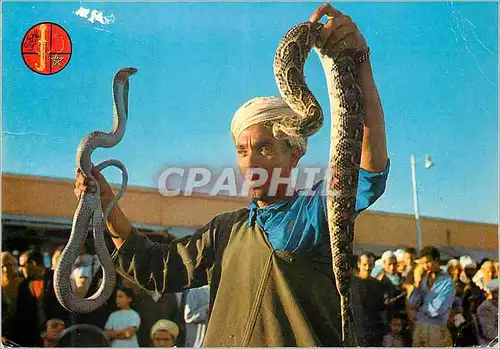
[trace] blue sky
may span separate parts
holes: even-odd
[[[3,3],[2,102],[2,169],[7,172],[73,179],[77,144],[83,136],[93,130],[110,131],[112,117],[111,80],[120,67],[135,66],[140,71],[131,79],[129,119],[124,140],[114,148],[95,151],[93,162],[115,157],[126,164],[131,185],[155,187],[158,173],[168,166],[183,165],[233,166],[236,158],[228,126],[233,113],[243,102],[252,97],[277,94],[272,68],[272,60],[278,42],[289,27],[307,19],[320,3]],[[371,48],[373,69],[385,112],[391,168],[386,193],[371,209],[382,211],[412,214],[413,208],[409,155],[416,154],[421,216],[498,223],[498,12],[496,3],[337,3],[337,8],[351,16],[365,36]],[[40,21],[55,21],[67,30],[73,42],[73,55],[66,69],[54,76],[40,76],[27,69],[20,55],[20,43],[25,32]],[[311,138],[308,152],[301,164],[327,164],[329,148],[329,120],[324,128]],[[312,55],[305,68],[308,82],[324,107],[328,109],[326,86],[318,58]],[[74,14],[80,6],[103,11],[104,15],[114,14],[115,22],[105,25],[92,23]],[[425,153],[431,154],[436,166],[426,170],[423,165]],[[110,170],[105,173],[111,181],[119,182],[119,171]]]

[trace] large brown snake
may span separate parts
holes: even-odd
[[[80,313],[88,313],[103,305],[113,293],[116,279],[115,266],[107,249],[104,238],[104,224],[110,211],[124,193],[127,185],[127,173],[123,164],[117,160],[107,160],[95,166],[99,172],[109,166],[118,167],[122,173],[122,185],[119,192],[103,213],[98,183],[95,192],[86,191],[81,196],[74,216],[70,238],[62,254],[54,275],[54,283],[56,295],[59,301],[67,310]],[[128,114],[128,103],[129,77],[138,70],[134,68],[125,68],[118,71],[114,76],[112,93],[114,102],[113,127],[110,133],[98,131],[92,132],[82,139],[77,150],[76,161],[85,178],[92,178],[97,183],[91,172],[92,167],[91,154],[96,148],[101,147],[109,148],[114,146],[123,138]],[[93,222],[93,231],[95,250],[103,269],[103,280],[97,292],[88,298],[77,297],[72,291],[69,283],[73,264],[78,256],[87,236],[91,218]]]
[[[340,295],[342,323],[342,338],[344,345],[352,345],[353,335],[351,331],[353,318],[349,297],[350,275],[350,264],[353,253],[352,249],[356,198],[363,134],[363,104],[362,91],[355,79],[355,63],[350,53],[342,53],[334,59],[321,55],[315,47],[316,40],[322,27],[319,23],[306,22],[298,25],[289,30],[278,46],[274,61],[275,78],[281,95],[290,107],[303,118],[297,119],[290,118],[284,122],[288,129],[292,129],[299,135],[309,136],[319,130],[323,123],[323,113],[320,105],[306,84],[304,74],[304,65],[311,49],[315,48],[320,58],[326,76],[331,112],[331,139],[328,181],[327,211],[332,257],[332,263],[337,289]]]

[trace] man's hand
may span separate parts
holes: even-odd
[[[425,271],[421,265],[417,265],[414,269],[414,285],[415,287],[419,287],[421,283],[423,277],[425,273]]]
[[[311,22],[316,23],[325,15],[328,17],[327,21],[322,29],[318,42],[316,44],[322,54],[334,58],[344,51],[357,52],[364,52],[368,51],[368,46],[363,36],[356,25],[349,16],[343,14],[328,3],[324,3],[313,13],[310,19]]]
[[[111,329],[106,329],[105,331],[108,335],[110,339],[114,340],[116,336],[118,332],[119,331],[115,331]]]
[[[129,221],[117,203],[111,210],[106,223],[107,228],[113,235],[113,241],[116,247],[119,247],[131,232],[132,227]],[[115,197],[111,187],[102,174],[93,167],[92,166],[91,175],[98,181],[100,190],[101,202],[103,209],[107,207]],[[85,178],[80,168],[76,168],[76,176],[74,193],[79,200],[83,192],[95,192],[97,187],[95,181],[89,178]]]

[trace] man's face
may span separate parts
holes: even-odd
[[[437,271],[435,270],[439,269],[439,260],[434,260],[430,257],[429,256],[425,256],[421,258],[420,259],[420,263],[422,266],[425,272],[428,273],[432,271]]]
[[[404,264],[407,266],[413,266],[414,261],[415,259],[415,255],[411,253],[405,252],[404,255]]]
[[[10,278],[14,276],[15,274],[15,262],[14,257],[8,257],[3,259],[2,262],[2,278]]]
[[[35,265],[37,264],[32,261],[30,263],[28,260],[28,256],[24,254],[20,256],[19,261],[19,269],[23,276],[27,279],[31,278],[35,276],[38,269],[39,268]]]
[[[461,272],[461,267],[458,265],[453,265],[448,268],[448,273],[454,280],[458,280],[460,276]]]
[[[374,262],[373,257],[369,257],[369,256],[364,255],[362,256],[361,256],[359,261],[358,264],[359,273],[360,277],[365,277],[369,276],[374,266]]]
[[[161,330],[158,330],[154,333],[152,343],[153,347],[172,347],[175,345],[175,341],[173,335],[169,332],[166,330],[159,329]]]
[[[397,261],[396,257],[392,257],[385,260],[384,261],[384,269],[387,274],[392,275],[396,273],[397,267]]]
[[[60,250],[56,251],[55,251],[53,255],[51,261],[53,271],[54,270],[55,270],[58,264],[60,257],[62,253],[62,251],[58,251]]]
[[[85,270],[85,267],[80,267],[75,271],[74,272],[74,278],[75,284],[77,288],[81,288],[85,286],[87,282],[90,282],[89,275],[90,273]]]
[[[484,263],[481,269],[483,270],[485,280],[491,280],[493,275],[494,270],[494,266],[492,262],[488,261]]]
[[[257,187],[250,188],[249,193],[253,199],[265,202],[274,198],[269,193],[269,189],[274,168],[281,168],[281,177],[285,178],[290,176],[292,168],[296,166],[300,156],[297,150],[290,147],[286,141],[276,139],[268,128],[261,125],[254,125],[244,130],[239,137],[236,144],[237,156],[237,165],[244,178],[250,168],[256,168],[263,169],[267,174],[267,181],[263,184]],[[286,190],[286,187],[278,187],[277,197],[283,196]],[[255,174],[251,180],[255,181],[259,178]]]
[[[464,270],[464,273],[467,278],[467,279],[471,280],[475,274],[476,272],[476,268],[471,266],[466,266]]]
[[[400,261],[402,262],[397,262],[397,272],[398,274],[402,274],[405,271],[406,265],[404,261]]]

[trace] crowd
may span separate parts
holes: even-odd
[[[455,346],[459,347],[482,346],[498,343],[498,262],[486,259],[476,264],[469,255],[443,262],[440,258],[439,249],[432,247],[425,247],[416,256],[416,251],[412,248],[384,252],[378,261],[370,252],[364,252],[359,255],[357,263],[357,275],[353,276],[351,286],[356,335],[360,346],[402,347],[406,346],[423,347],[432,347]]]
[[[43,256],[39,251],[32,249],[20,254],[19,258],[7,251],[2,252],[2,344],[10,346],[45,347],[68,346],[102,346],[106,343],[114,347],[200,347],[204,338],[204,333],[208,319],[208,286],[186,290],[182,293],[172,294],[156,294],[138,287],[119,275],[115,292],[105,305],[88,314],[78,314],[69,312],[61,306],[56,297],[53,282],[53,276],[63,247],[59,247],[52,255],[51,267],[47,268]],[[70,282],[72,290],[79,297],[88,297],[95,293],[102,281],[102,272],[97,256],[83,250],[74,264]],[[75,336],[65,335],[71,328],[86,334],[73,341]],[[90,341],[89,333],[96,337]],[[87,338],[83,344],[82,337]]]
[[[360,253],[352,272],[351,293],[357,346],[366,347],[391,347],[422,346],[426,347],[457,346],[461,347],[496,344],[498,334],[498,261],[486,260],[477,263],[468,255],[442,262],[438,248],[425,247],[417,254],[414,248],[387,251],[378,259],[370,252]],[[102,330],[103,341],[114,347],[201,347],[209,315],[209,286],[190,289],[182,293],[172,294],[152,293],[119,276],[115,294],[104,306],[89,314],[70,313],[59,304],[54,291],[53,276],[62,248],[58,248],[52,256],[51,268],[45,267],[42,253],[33,249],[26,251],[17,258],[9,252],[2,252],[2,342],[22,346],[55,347],[68,328],[81,324],[92,325]],[[82,297],[88,297],[96,291],[103,279],[97,257],[82,250],[80,257],[75,262],[70,282],[73,292]],[[64,346],[72,346],[70,341]]]

